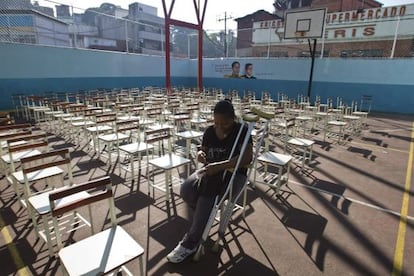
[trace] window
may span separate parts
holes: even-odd
[[[362,49],[360,50],[342,50],[340,56],[341,57],[345,58],[350,57],[383,57],[383,50],[379,49]]]
[[[161,43],[158,41],[148,40],[144,40],[144,44],[143,47],[147,49],[156,50],[161,50]]]
[[[286,51],[271,51],[268,53],[267,51],[262,51],[259,56],[262,57],[267,57],[269,53],[269,58],[270,57],[288,57],[288,52]]]
[[[12,34],[10,35],[0,35],[0,40],[5,41],[21,43],[36,44],[36,40],[35,35],[25,34]]]
[[[272,51],[269,53],[270,57],[288,57],[288,52],[286,51]]]
[[[310,51],[300,51],[297,53],[297,57],[311,57],[311,55]],[[324,50],[323,57],[329,57],[329,52],[328,50]],[[319,56],[321,55],[321,51],[315,51],[315,56]]]

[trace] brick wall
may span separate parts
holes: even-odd
[[[237,48],[239,49],[248,48],[252,47],[252,32],[253,22],[268,20],[270,20],[278,18],[278,17],[263,10],[259,10],[254,13],[241,18],[236,19],[237,23]]]
[[[364,2],[360,0],[313,0],[311,6],[311,7],[315,8],[326,7],[328,8],[328,12],[332,12],[347,11],[361,9],[361,8],[366,9],[378,7],[381,7],[382,4],[378,2],[371,0],[365,0]]]
[[[336,43],[326,43],[324,48],[325,54],[330,56],[328,57],[340,57],[344,55],[343,51],[346,51],[348,57],[363,57],[368,54],[376,55],[381,54],[380,57],[390,57],[393,43],[392,39],[383,41],[370,41],[358,42]],[[270,46],[270,56],[285,56],[294,57],[301,56],[301,52],[309,53],[309,47],[307,43],[303,44],[297,44],[281,46]],[[401,39],[397,41],[395,50],[394,57],[408,57],[412,55],[414,51],[414,39]],[[260,57],[267,56],[268,47],[264,46],[259,46],[257,47],[253,47],[253,56]],[[321,44],[318,44],[316,50],[320,56]]]

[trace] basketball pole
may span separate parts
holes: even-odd
[[[313,39],[313,49],[311,43],[311,39],[308,39],[309,51],[310,49],[311,57],[311,67],[309,80],[308,85],[308,89],[307,96],[310,102],[310,99],[311,93],[313,78],[314,65],[316,48],[317,39]]]

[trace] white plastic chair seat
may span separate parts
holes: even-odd
[[[105,125],[99,125],[97,126],[89,127],[86,129],[90,132],[99,132],[112,130],[112,127]]]
[[[28,181],[31,182],[54,176],[65,173],[64,172],[60,167],[55,166],[37,171],[32,172],[27,174]],[[13,177],[20,183],[24,184],[24,178],[23,171],[17,171],[12,174]]]
[[[285,165],[292,160],[292,156],[278,153],[268,151],[264,153],[258,157],[258,161],[264,162],[276,165],[283,166]]]
[[[92,121],[75,121],[77,122],[73,122],[72,125],[72,126],[77,127],[84,126],[86,127],[95,125],[96,124]]]
[[[47,107],[37,107],[33,108],[33,111],[37,112],[41,112],[50,111],[51,109]]]
[[[355,111],[351,114],[358,116],[364,116],[368,115],[368,112],[356,111]]]
[[[298,116],[297,115],[296,120],[303,121],[308,121],[314,119],[310,116]]]
[[[101,135],[97,138],[105,142],[113,142],[119,140],[123,140],[129,138],[129,135],[128,135],[121,133],[115,134],[117,133],[110,133],[112,134]]]
[[[146,118],[145,118],[141,120],[140,119],[139,124],[144,126],[145,125],[149,125],[155,123],[155,120],[150,119]]]
[[[199,124],[206,123],[207,121],[206,119],[198,118],[192,118],[190,122],[194,124]]]
[[[296,146],[300,146],[309,147],[315,143],[314,141],[308,139],[300,138],[292,138],[288,140],[288,143]]]
[[[63,117],[63,121],[68,122],[79,121],[84,120],[84,117],[80,116],[71,117],[71,116],[69,117]]]
[[[139,116],[131,115],[123,115],[125,116],[120,116],[116,119],[119,121],[135,120],[139,120],[140,118]]]
[[[150,125],[149,124],[148,129],[153,130],[163,129],[166,128],[173,129],[174,127],[173,125],[165,123],[157,123],[155,124]]]
[[[12,143],[9,145],[14,146],[18,146],[23,145],[27,143],[27,141],[19,141]],[[1,148],[3,148],[3,149],[8,147],[7,142],[8,141],[1,141],[0,144]]]
[[[193,139],[198,138],[203,136],[203,132],[190,130],[191,131],[185,131],[176,133],[176,136],[180,137],[184,139]]]
[[[33,209],[37,211],[38,214],[43,215],[48,214],[51,210],[49,202],[49,193],[52,191],[47,191],[37,195],[35,195],[29,198],[28,201],[33,208]],[[74,201],[87,198],[90,195],[85,191],[83,191],[72,195],[56,201],[56,206],[59,207],[59,206],[74,202]],[[52,190],[56,191],[63,188],[59,188],[59,189]]]
[[[342,121],[330,121],[329,120],[328,125],[337,126],[341,127],[347,125],[347,123]]]
[[[148,149],[148,150],[152,150],[154,147],[153,145],[144,143],[142,142],[133,143],[125,145],[120,146],[119,148],[120,150],[129,154],[134,154],[140,152],[142,152]]]
[[[10,159],[10,155],[8,154],[6,154],[1,157],[2,161],[10,165],[11,161],[16,162],[20,161],[23,157],[24,158],[36,155],[42,153],[38,150],[28,150],[26,151],[21,151],[13,153],[12,154],[12,160]]]
[[[186,158],[173,154],[169,154],[150,160],[149,162],[152,166],[165,170],[167,170],[179,167],[186,164],[190,163],[190,160]]]
[[[63,113],[59,114],[54,114],[53,117],[56,118],[68,118],[73,116],[73,114],[67,113]]]
[[[63,111],[47,111],[46,110],[45,115],[54,115],[63,114]]]
[[[301,114],[304,113],[304,110],[300,109],[290,109],[289,112],[297,114]]]
[[[342,117],[345,119],[350,120],[359,120],[361,117],[358,116],[346,115]]]
[[[108,229],[61,249],[58,254],[61,261],[69,275],[101,275],[107,273],[140,256],[144,253],[144,250],[120,225],[112,228]]]
[[[179,114],[177,115],[172,115],[171,118],[173,120],[177,120],[184,119],[188,118],[188,115]]]

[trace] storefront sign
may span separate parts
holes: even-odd
[[[349,41],[362,39],[369,40],[375,40],[382,39],[390,40],[394,39],[396,30],[398,33],[398,37],[410,37],[414,38],[414,4],[405,5],[390,7],[386,7],[374,9],[356,10],[344,12],[329,13],[326,15],[325,36],[325,41]],[[254,44],[285,43],[297,43],[293,40],[283,40],[283,36],[284,28],[282,20],[269,20],[267,21],[255,22],[253,25],[253,37],[252,39]]]

